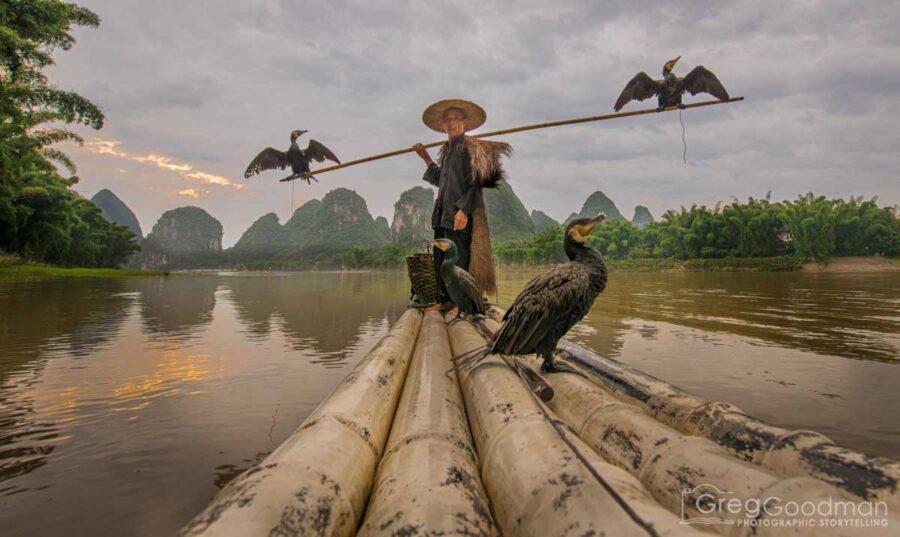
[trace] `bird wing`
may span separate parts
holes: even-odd
[[[484,308],[483,293],[472,275],[466,271],[456,266],[454,268],[460,286],[465,294],[472,300],[475,305],[476,309],[475,313],[481,314],[485,313]]]
[[[714,73],[701,66],[697,66],[681,80],[681,92],[687,91],[692,95],[699,93],[707,93],[712,95],[720,100],[729,100],[729,94]]]
[[[579,297],[589,285],[588,273],[581,267],[572,263],[556,266],[545,273],[534,278],[521,292],[505,314],[503,327],[497,332],[493,348],[498,352],[510,354],[525,354],[534,352],[536,347],[569,312],[577,303]]]
[[[323,162],[327,159],[340,164],[339,159],[327,147],[313,139],[310,139],[309,143],[305,151],[305,154],[308,158],[313,159],[318,162]]]
[[[256,156],[247,168],[244,174],[244,178],[248,178],[254,175],[261,173],[262,171],[276,169],[276,168],[285,169],[288,164],[287,156],[285,152],[275,149],[271,147],[267,147]]]
[[[630,100],[644,100],[658,94],[660,83],[654,80],[644,72],[639,72],[625,87],[616,102],[614,110],[619,112]]]

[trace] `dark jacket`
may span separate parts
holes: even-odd
[[[475,180],[472,170],[472,165],[464,144],[465,134],[453,138],[440,166],[433,163],[426,169],[423,179],[429,183],[438,187],[438,193],[432,217],[432,228],[442,227],[449,229],[453,229],[456,211],[461,209],[467,216],[471,220],[473,214],[478,207],[481,199],[480,192],[482,187]]]

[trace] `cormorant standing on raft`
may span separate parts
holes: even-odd
[[[567,226],[564,238],[564,249],[571,262],[556,266],[531,280],[520,293],[503,317],[503,324],[486,347],[453,358],[463,360],[455,367],[461,367],[488,354],[507,354],[511,355],[536,353],[543,358],[542,371],[552,372],[563,370],[552,359],[558,340],[586,315],[597,297],[605,288],[607,281],[607,269],[601,253],[585,245],[595,227],[606,218],[603,213],[596,217],[577,219]]]
[[[658,95],[658,111],[662,111],[665,107],[676,106],[683,109],[682,96],[686,91],[693,95],[700,93],[708,93],[723,101],[729,100],[730,96],[714,73],[701,66],[697,66],[686,76],[682,78],[677,77],[673,72],[674,67],[681,56],[664,63],[662,80],[653,80],[644,72],[639,72],[626,86],[615,103],[614,110],[619,111],[631,100],[643,100]]]
[[[445,238],[440,238],[433,240],[425,240],[426,243],[445,252],[442,262],[439,269],[448,294],[457,309],[457,316],[449,322],[451,324],[463,316],[478,315],[483,318],[486,312],[485,304],[482,291],[473,276],[457,265],[458,257],[456,244],[452,240]]]
[[[311,183],[310,179],[316,179],[309,174],[310,170],[309,164],[311,160],[323,162],[327,159],[340,164],[339,159],[326,147],[315,140],[311,139],[306,149],[301,149],[297,143],[297,139],[303,134],[307,132],[306,130],[295,130],[290,135],[291,145],[286,152],[269,147],[261,151],[253,160],[247,168],[244,174],[244,178],[249,178],[264,171],[279,168],[283,170],[290,164],[293,175],[281,179],[282,182],[299,178]]]

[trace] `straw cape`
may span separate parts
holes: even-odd
[[[484,292],[493,295],[497,289],[487,216],[483,197],[480,193],[481,200],[473,215],[472,236],[469,272]],[[499,182],[506,179],[506,173],[500,161],[501,156],[511,156],[513,147],[506,143],[477,139],[466,136],[464,140],[464,150],[469,158],[473,175],[483,188],[496,188]],[[441,146],[438,164],[440,167],[449,148],[448,142]]]

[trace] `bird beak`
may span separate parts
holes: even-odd
[[[681,56],[679,56],[672,60],[672,66],[674,67],[675,64],[680,60]]]
[[[299,132],[298,136],[299,136],[309,131],[305,130],[300,130],[297,132]]]
[[[579,232],[582,236],[586,237],[591,234],[597,225],[598,225],[606,219],[606,214],[600,213],[586,224],[582,226]]]
[[[425,240],[426,245],[433,247],[435,247],[443,251],[447,251],[447,245],[441,241],[427,240]]]

